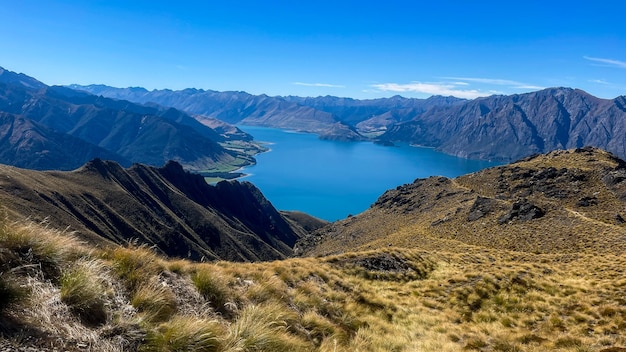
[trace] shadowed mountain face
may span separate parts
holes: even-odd
[[[46,172],[26,170],[8,166],[0,166],[0,204],[8,210],[36,221],[46,221],[56,228],[68,228],[89,241],[102,244],[111,243],[123,244],[131,239],[153,246],[168,256],[195,259],[223,259],[239,261],[272,260],[289,256],[297,239],[307,232],[296,222],[286,220],[251,183],[222,182],[214,186],[208,185],[201,176],[185,172],[179,163],[171,162],[161,169],[138,164],[126,169],[113,162],[95,159],[79,169],[69,172]],[[323,223],[318,220],[317,228]]]
[[[95,157],[117,161],[125,165],[130,165],[129,161],[119,155],[75,137],[65,134],[56,132],[32,120],[16,115],[0,112],[0,160],[8,164],[23,168],[36,169],[46,169],[51,170],[56,169],[67,170],[76,168],[79,162]]]
[[[588,252],[622,254],[626,248],[626,162],[607,152],[591,148],[555,152],[528,158],[506,166],[492,168],[453,179],[438,177],[422,179],[386,192],[365,213],[331,224],[299,242],[298,247],[301,252],[315,255],[394,246],[435,250],[446,250],[476,246],[521,252],[555,254]]]
[[[381,138],[392,141],[403,141],[436,148],[445,153],[467,158],[509,161],[536,153],[543,153],[558,149],[579,148],[585,146],[593,146],[607,150],[623,158],[626,157],[626,97],[621,97],[611,100],[597,98],[580,90],[565,88],[553,88],[527,94],[481,98],[466,102],[460,105],[434,108],[420,115],[412,121],[396,125],[390,128]]]
[[[5,112],[1,121],[6,138],[2,140],[5,151],[0,162],[37,169],[74,169],[96,156],[118,161],[126,165],[137,162],[158,166],[164,165],[168,160],[177,160],[190,170],[203,170],[222,165],[238,166],[253,163],[254,159],[244,153],[225,149],[219,143],[227,140],[227,132],[219,133],[188,115],[177,110],[137,105],[126,101],[117,101],[61,87],[49,87],[25,75],[2,70],[0,74],[0,112]],[[243,135],[243,141],[250,141],[249,137],[242,133],[234,136],[235,140]],[[25,154],[24,147],[30,152]]]

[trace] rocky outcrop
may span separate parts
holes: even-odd
[[[513,203],[511,209],[497,220],[501,224],[506,223],[510,221],[516,220],[523,221],[527,221],[540,218],[545,215],[545,211],[525,199],[522,199]]]
[[[469,221],[475,221],[485,216],[494,211],[497,203],[494,199],[478,196],[469,211],[467,219]]]

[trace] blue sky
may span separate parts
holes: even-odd
[[[451,1],[268,1],[54,0],[4,1],[1,7],[0,36],[0,67],[30,75],[48,84],[105,84],[119,87],[142,86],[147,88],[235,90],[256,94],[313,96],[332,95],[359,98],[375,98],[397,95],[423,98],[436,94],[472,98],[494,94],[516,94],[556,86],[578,87],[604,99],[626,94],[626,2],[622,1]]]

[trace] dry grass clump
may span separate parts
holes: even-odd
[[[229,313],[234,303],[234,294],[228,285],[227,279],[216,270],[211,270],[211,266],[200,266],[192,275],[191,278],[194,284],[200,293],[210,304],[216,311],[223,313]],[[232,302],[231,306],[226,305]]]
[[[28,271],[37,267],[48,279],[57,280],[60,276],[61,268],[65,262],[83,254],[87,249],[75,238],[71,234],[46,228],[44,224],[37,224],[29,222],[12,223],[5,219],[0,222],[0,270],[17,270]]]
[[[230,327],[228,335],[225,340],[225,351],[268,351],[280,352],[297,351],[306,351],[311,347],[287,331],[298,320],[298,316],[291,311],[287,309],[281,304],[272,302],[262,305],[252,305],[245,308],[241,311],[237,319]]]
[[[11,222],[6,218],[0,221],[0,312],[14,304],[24,303],[29,299],[30,287],[24,284],[24,276],[40,276],[48,280],[58,282],[63,267],[69,262],[86,252],[85,247],[74,238],[71,234],[46,228],[45,224],[36,224],[28,221],[20,222]]]
[[[154,277],[147,282],[139,284],[139,287],[133,295],[130,302],[143,316],[143,319],[152,322],[161,322],[166,321],[172,317],[177,311],[177,304],[175,294],[169,286],[164,282],[160,281],[157,277]]]
[[[164,270],[164,265],[162,259],[150,248],[144,245],[140,246],[129,244],[129,247],[115,247],[104,251],[103,255],[103,259],[110,261],[113,270],[124,283],[131,292],[136,290],[141,283],[148,282],[152,277],[157,275]]]
[[[5,274],[0,274],[0,314],[6,309],[10,307],[14,304],[23,301],[28,298],[29,291],[24,287],[19,284],[19,279]]]
[[[146,343],[140,347],[140,351],[161,352],[187,351],[190,352],[201,352],[224,351],[221,338],[224,334],[224,327],[217,321],[184,316],[174,316],[173,318],[158,325],[146,335]]]
[[[107,311],[105,305],[105,287],[101,281],[100,273],[104,271],[104,265],[101,261],[94,259],[87,260],[81,259],[76,262],[69,268],[63,272],[60,281],[60,298],[63,303],[67,304],[72,312],[78,316],[81,320],[90,325],[100,325],[105,323],[107,319]]]

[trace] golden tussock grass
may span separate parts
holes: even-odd
[[[626,347],[626,300],[624,296],[626,259],[618,255],[574,254],[544,254],[504,251],[468,246],[466,252],[439,250],[435,252],[390,247],[317,258],[299,258],[263,263],[194,263],[180,260],[168,261],[145,247],[88,249],[68,235],[33,225],[27,230],[17,225],[5,225],[0,234],[1,254],[0,296],[11,297],[19,289],[30,294],[16,296],[2,307],[4,341],[65,349],[79,344],[94,351],[181,351],[489,351],[594,351],[610,347]],[[39,331],[27,343],[24,333]],[[100,315],[100,319],[90,322],[86,317]]]

